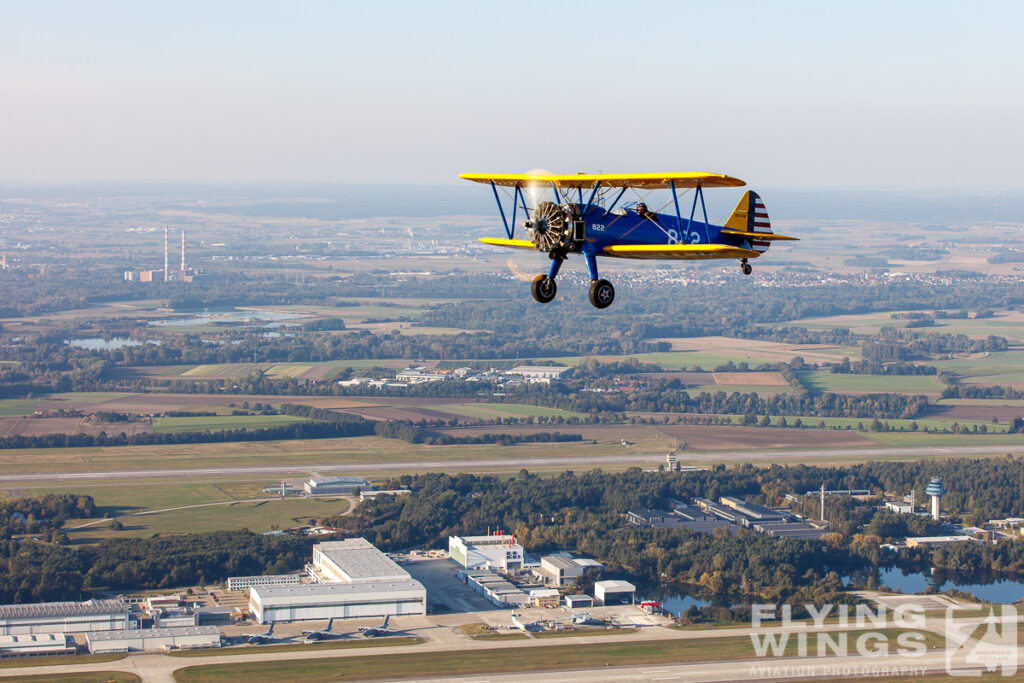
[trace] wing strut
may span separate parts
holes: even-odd
[[[700,198],[704,219],[706,244],[710,244],[709,225],[708,217],[706,212],[706,208],[701,185],[698,183],[696,193]]]
[[[517,224],[516,219],[518,205],[516,200],[520,198],[520,185],[517,183],[514,188],[514,193],[512,198],[513,210],[511,226],[511,230],[509,233],[509,239],[513,238],[515,229]]]
[[[490,185],[500,213],[508,239],[513,239],[513,233],[506,218],[504,210],[496,189],[495,181],[490,181]]]
[[[674,180],[670,180],[669,183],[672,194],[677,220],[677,227],[680,238],[684,243],[689,242],[683,236],[681,216],[675,184]]]
[[[704,220],[706,244],[710,244],[709,223],[701,183],[697,182],[695,186],[696,190],[691,208],[691,212],[687,224],[687,228],[685,232],[685,239],[682,239],[683,243],[692,243],[689,238],[692,228],[692,223],[695,212],[698,199],[699,198],[702,210]],[[675,184],[673,180],[669,180],[669,184],[672,194],[677,220],[677,225],[681,238],[684,234],[682,228],[682,219]]]
[[[605,209],[605,213],[611,213],[612,209],[614,208],[625,193],[628,188],[624,186],[609,207]]]
[[[585,207],[581,215],[584,216],[588,213],[593,203],[593,201],[597,193],[600,186],[600,181],[595,181],[592,191]]]

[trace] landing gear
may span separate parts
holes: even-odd
[[[741,259],[741,270],[744,275],[750,275],[752,272],[752,266],[748,263],[747,259]]]
[[[589,291],[589,299],[591,304],[598,309],[602,309],[608,307],[614,300],[615,293],[612,284],[608,281],[603,279],[591,280]]]
[[[555,298],[557,291],[557,286],[554,279],[546,275],[538,275],[533,281],[531,285],[531,292],[534,299],[540,303],[547,303],[551,301]]]

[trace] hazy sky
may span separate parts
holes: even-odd
[[[176,2],[0,2],[0,181],[386,181],[446,183],[463,171],[519,172],[539,166],[560,172],[700,170],[729,173],[761,187],[798,188],[1024,190],[1024,2],[446,2]]]

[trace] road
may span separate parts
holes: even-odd
[[[281,466],[217,467],[182,469],[159,469],[73,472],[67,473],[0,474],[0,484],[14,484],[44,480],[48,483],[93,480],[118,480],[228,476],[342,473],[362,474],[494,469],[505,471],[511,468],[584,468],[620,465],[660,464],[665,460],[661,452],[604,456],[561,456],[514,458],[445,459],[426,461],[339,464],[333,463]],[[711,451],[683,453],[684,461],[689,463],[735,461],[751,462],[770,461],[813,461],[838,462],[857,459],[992,455],[1015,451],[1024,453],[1024,445],[996,445],[889,447],[817,450]]]

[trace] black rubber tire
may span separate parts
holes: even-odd
[[[750,275],[752,272],[752,266],[748,263],[741,263],[741,270],[744,275]]]
[[[603,279],[591,281],[589,292],[589,299],[591,304],[596,308],[603,309],[611,305],[614,300],[615,294],[614,288],[610,282]]]
[[[555,298],[557,291],[557,286],[555,280],[545,275],[540,275],[535,278],[531,284],[531,293],[534,299],[540,303],[547,303],[551,301]]]

